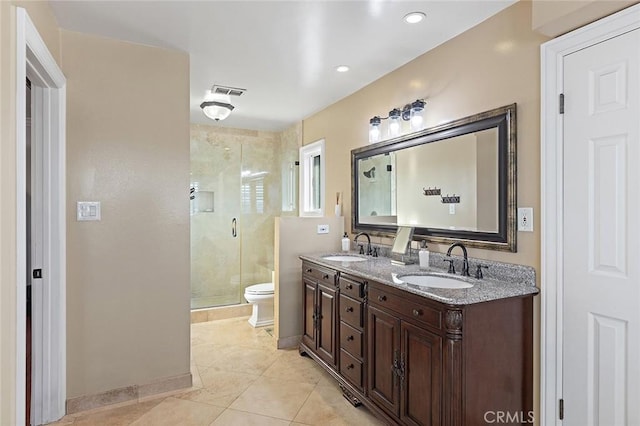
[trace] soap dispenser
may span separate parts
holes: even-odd
[[[346,232],[345,232],[341,241],[342,247],[342,251],[347,252],[350,250],[350,240]]]
[[[422,239],[421,243],[421,247],[419,253],[419,265],[420,269],[428,269],[429,267],[429,252],[427,248],[426,241]]]

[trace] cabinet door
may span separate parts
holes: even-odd
[[[316,305],[315,301],[317,284],[309,279],[303,276],[303,330],[302,341],[305,345],[314,350],[316,349],[316,323],[315,319]]]
[[[402,322],[401,326],[402,346],[400,366],[402,372],[400,381],[401,397],[401,407],[400,416],[405,424],[416,425],[441,425],[441,399],[443,378],[442,377],[442,338],[406,322]]]
[[[368,336],[369,340],[368,347],[368,389],[369,397],[377,404],[394,416],[399,416],[399,392],[397,370],[400,359],[400,320],[396,317],[369,305],[368,310]]]
[[[336,307],[336,289],[318,285],[317,289],[317,307],[318,317],[316,333],[318,355],[327,362],[332,365],[336,365],[336,320],[337,316]]]

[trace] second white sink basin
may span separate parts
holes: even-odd
[[[396,280],[409,284],[420,286],[435,288],[452,289],[461,289],[473,287],[473,284],[453,278],[445,277],[437,275],[405,275],[403,276],[397,276]]]
[[[349,255],[333,255],[329,256],[325,256],[322,258],[330,261],[349,262],[367,261],[366,260],[368,259],[360,257]]]

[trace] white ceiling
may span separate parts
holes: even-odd
[[[474,26],[516,1],[514,0],[438,1],[340,0],[306,1],[133,1],[51,0],[51,5],[60,26],[65,29],[143,44],[181,50],[190,54],[190,105],[192,122],[214,124],[198,107],[213,83],[247,89],[246,94],[231,100],[235,107],[230,117],[217,124],[227,127],[261,130],[282,130],[347,96],[458,34]],[[403,16],[412,11],[422,11],[428,16],[422,23],[411,25],[404,22]],[[337,73],[334,67],[345,64],[351,68],[347,73]]]

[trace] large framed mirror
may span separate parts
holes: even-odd
[[[414,239],[426,239],[433,242],[450,243],[454,240],[463,242],[468,246],[516,252],[516,103],[414,133],[360,148],[351,151],[352,174],[352,232],[367,232],[373,235],[393,237],[399,225],[414,227]]]

